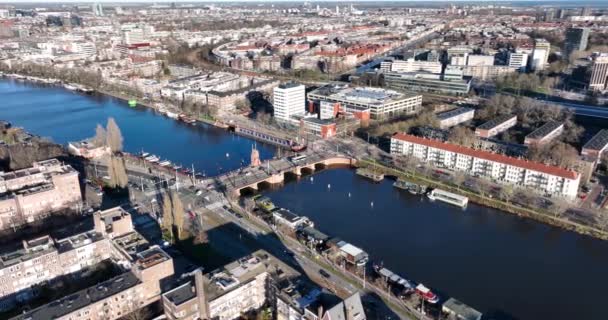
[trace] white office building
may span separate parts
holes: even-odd
[[[291,117],[295,115],[305,115],[305,86],[297,83],[286,83],[274,88],[273,94],[274,94],[273,100],[274,112],[274,116],[276,120],[286,122],[290,121]]]
[[[548,50],[544,49],[535,48],[533,51],[530,63],[530,66],[532,70],[543,70],[547,62],[546,60],[547,56],[547,51]]]
[[[528,60],[528,55],[527,53],[519,52],[511,52],[513,53],[509,53],[509,58],[508,63],[509,67],[514,67],[518,69],[518,70],[525,71],[526,69],[527,64]]]
[[[546,195],[560,196],[571,200],[575,199],[580,181],[580,174],[574,171],[558,167],[506,156],[486,151],[473,149],[444,142],[401,133],[397,133],[391,139],[391,154],[414,157],[433,166],[459,171],[475,176],[486,178],[498,183],[528,188]]]

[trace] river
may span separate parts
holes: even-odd
[[[203,172],[207,175],[213,175],[240,167],[242,162],[249,164],[251,149],[255,141],[226,132],[226,130],[202,123],[193,126],[167,118],[146,107],[128,108],[126,102],[103,95],[88,95],[69,91],[57,86],[40,85],[10,80],[0,80],[0,119],[8,120],[15,126],[24,127],[27,131],[48,138],[57,143],[64,145],[71,141],[77,141],[94,136],[97,123],[105,126],[108,117],[113,117],[122,131],[124,139],[124,150],[133,153],[146,151],[188,167],[194,165],[198,172]],[[257,143],[261,159],[271,158],[275,152],[275,147]]]
[[[472,204],[465,210],[411,195],[393,188],[391,180],[376,184],[357,176],[349,169],[329,169],[315,174],[313,182],[308,177],[265,191],[277,204],[313,219],[319,229],[331,235],[338,236],[368,251],[374,260],[384,262],[389,269],[434,288],[443,294],[455,297],[482,311],[503,310],[518,319],[568,320],[573,319],[607,319],[602,308],[608,281],[608,243]],[[60,144],[93,136],[96,123],[104,123],[109,116],[114,117],[122,130],[127,151],[136,152],[143,149],[184,165],[194,164],[197,168],[211,174],[235,168],[244,160],[248,162],[252,141],[206,125],[192,127],[164,117],[142,108],[129,109],[122,101],[107,97],[82,95],[54,87],[44,87],[0,79],[0,117],[39,135],[47,136]],[[274,147],[260,146],[262,158],[271,157]]]

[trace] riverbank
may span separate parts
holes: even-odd
[[[367,160],[359,160],[356,166],[363,167],[373,166],[375,170],[389,176],[392,176],[420,184],[424,184],[435,188],[439,188],[468,197],[470,201],[483,206],[496,209],[522,217],[527,218],[553,226],[584,235],[603,240],[608,240],[608,232],[589,226],[584,225],[565,219],[554,216],[551,212],[538,209],[527,208],[497,199],[485,196],[458,186],[431,179],[413,172],[406,172]]]

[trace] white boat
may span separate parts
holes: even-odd
[[[174,112],[167,111],[166,114],[167,117],[174,119],[178,119],[178,114],[176,113],[172,113]]]
[[[64,84],[64,88],[66,88],[66,89],[74,91],[78,89],[78,87],[76,85],[72,84]]]
[[[182,166],[180,165],[175,165],[174,164],[173,169],[178,170],[182,168]]]
[[[166,166],[166,167],[171,165],[171,162],[167,160],[165,160],[158,163],[160,164],[158,165],[162,166]]]
[[[144,158],[146,161],[153,162],[158,162],[160,160],[157,156],[153,155],[149,155],[151,156],[148,156]]]
[[[138,157],[139,156],[143,158],[145,158],[149,156],[150,154],[148,152],[144,152],[143,150],[139,153]]]
[[[434,304],[438,302],[439,301],[439,297],[428,288],[422,284],[418,284],[415,289],[418,294],[426,301],[432,304]]]
[[[460,195],[443,190],[439,189],[434,189],[426,195],[431,200],[437,200],[461,207],[466,207],[468,203],[468,198]]]

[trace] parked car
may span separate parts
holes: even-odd
[[[319,269],[319,274],[325,278],[327,278],[327,279],[331,277],[329,273],[322,269]]]

